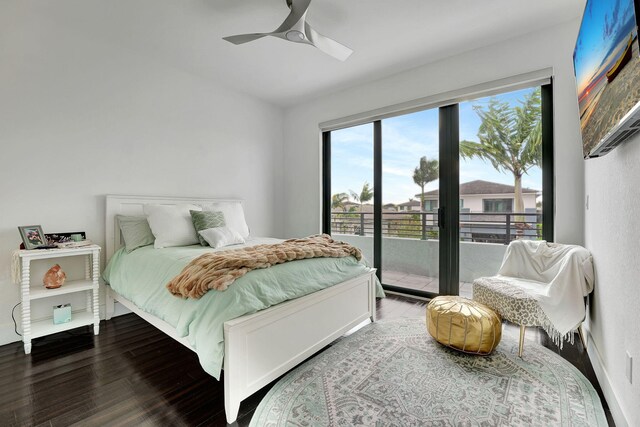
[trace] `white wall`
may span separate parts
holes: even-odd
[[[640,138],[635,137],[604,157],[585,161],[586,192],[589,202],[585,217],[585,236],[586,246],[593,254],[596,273],[596,283],[590,306],[590,332],[595,349],[590,355],[594,365],[601,364],[601,372],[596,365],[596,372],[618,425],[625,425],[619,420],[622,413],[629,426],[640,426],[640,314],[640,225],[638,221],[640,215]],[[630,353],[634,360],[633,383],[629,383],[625,375],[625,351]],[[612,405],[613,399],[617,400],[619,408]]]
[[[16,226],[41,223],[45,232],[85,230],[91,240],[104,244],[104,194],[197,195],[244,199],[248,222],[255,235],[281,235],[280,208],[281,204],[282,128],[283,113],[280,109],[145,57],[143,53],[130,51],[124,46],[104,44],[56,26],[34,8],[17,16],[2,16],[0,22],[0,136],[0,344],[20,339],[14,333],[9,310],[19,301],[18,287],[10,282],[10,253],[21,242]],[[51,302],[45,302],[42,311],[50,314]]]
[[[582,150],[578,137],[579,125],[576,119],[577,104],[572,64],[572,54],[579,25],[578,20],[430,64],[371,83],[365,84],[289,108],[285,113],[285,143],[284,152],[286,168],[285,175],[285,232],[289,235],[304,235],[317,232],[320,228],[321,195],[320,180],[320,141],[318,124],[325,121],[432,95],[553,66],[555,76],[554,89],[556,184],[556,241],[568,243],[583,243],[583,171]],[[299,215],[300,206],[306,207],[305,215]]]

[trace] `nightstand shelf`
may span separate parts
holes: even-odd
[[[31,339],[36,338],[81,327],[81,326],[92,325],[94,321],[92,312],[79,311],[72,313],[72,319],[70,322],[58,324],[53,324],[52,319],[48,318],[43,320],[37,321],[31,323]]]
[[[84,326],[93,324],[95,336],[99,333],[99,280],[100,246],[96,245],[84,246],[86,247],[45,250],[21,250],[16,252],[20,262],[21,273],[20,277],[22,312],[22,333],[25,353],[29,354],[31,350],[31,339],[40,337]],[[66,281],[59,289],[48,289],[41,286],[31,286],[31,261],[52,259],[73,256],[85,256],[85,279]],[[31,315],[31,301],[78,292],[83,292],[87,294],[86,311],[77,311],[72,313],[72,321],[60,324],[54,324],[52,318],[32,322]]]
[[[92,279],[84,280],[80,280],[66,281],[62,287],[55,289],[48,289],[42,286],[37,287],[31,287],[29,298],[32,300],[66,294],[82,291],[88,291],[93,289],[93,283]]]

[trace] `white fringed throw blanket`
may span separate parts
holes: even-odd
[[[581,246],[556,244],[543,241],[520,240],[510,243],[497,276],[505,276],[526,279],[518,284],[527,289],[536,299],[552,325],[543,325],[544,329],[556,343],[561,343],[565,339],[573,337],[572,331],[585,319],[585,308],[584,297],[594,290],[594,272],[591,253]],[[539,282],[545,286],[532,288],[525,280],[531,280]]]
[[[181,273],[169,282],[167,287],[172,294],[185,298],[199,298],[210,290],[223,291],[238,278],[255,269],[267,268],[274,265],[290,261],[312,258],[330,257],[335,258],[353,256],[358,260],[362,259],[361,251],[357,248],[344,242],[333,240],[328,234],[310,236],[306,238],[287,240],[281,243],[259,245],[238,249],[204,254],[190,262]]]

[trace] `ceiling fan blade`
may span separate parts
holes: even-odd
[[[269,33],[253,33],[251,34],[246,34],[223,37],[223,39],[227,41],[237,45],[242,44],[256,40],[264,37],[270,35]]]
[[[273,33],[279,33],[287,31],[293,28],[302,20],[303,20],[311,2],[311,0],[291,0],[290,13],[280,26]]]
[[[311,44],[323,52],[341,61],[346,61],[353,52],[353,50],[332,39],[322,35],[313,29],[309,24],[305,22],[305,33]]]

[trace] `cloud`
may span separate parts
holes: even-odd
[[[607,14],[604,18],[603,37],[606,39],[610,38],[615,32],[617,25],[619,25],[620,0],[617,0],[612,11],[611,18]]]
[[[384,175],[394,175],[404,177],[409,177],[412,179],[413,174],[413,170],[407,169],[409,168],[396,167],[388,165],[383,165],[383,178],[384,180]]]
[[[359,156],[353,156],[353,155],[347,159],[346,158],[346,163],[352,166],[359,167],[368,170],[373,170],[373,160],[371,157]]]
[[[543,182],[532,179],[527,179],[523,178],[522,182],[522,186],[523,188],[527,188],[534,189],[540,191],[542,190],[542,183]]]
[[[370,124],[367,124],[338,130],[331,132],[332,144],[336,143],[341,144],[366,144],[373,145],[373,126]]]
[[[439,141],[438,110],[434,109],[382,120],[383,152],[383,178],[382,183],[383,203],[400,203],[405,202],[420,192],[420,187],[415,184],[412,179],[414,168],[418,166],[420,157],[425,156],[429,159],[438,159]],[[332,192],[361,189],[365,181],[373,185],[373,126],[369,124],[332,132]],[[496,172],[490,163],[477,159],[468,160],[460,159],[461,183],[480,179],[513,185],[513,175]],[[475,140],[480,121],[472,106],[488,102],[488,98],[466,102],[460,104],[460,135]],[[513,103],[520,99],[524,93],[532,89],[523,90],[500,95],[500,99]],[[542,177],[538,170],[531,170],[525,185],[534,188],[540,188],[535,183],[537,177]],[[425,191],[430,191],[438,188],[439,180],[426,185]]]

